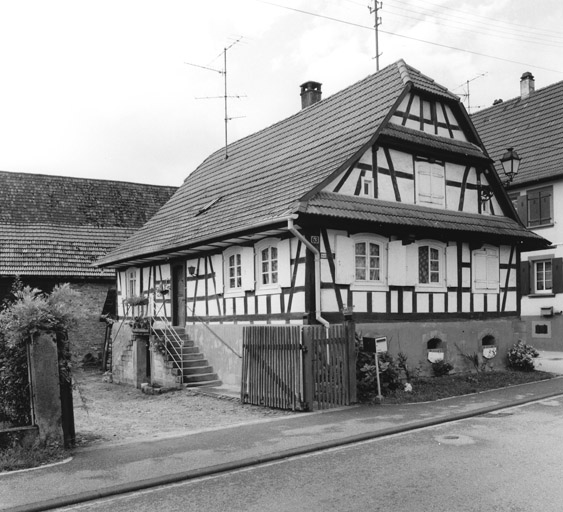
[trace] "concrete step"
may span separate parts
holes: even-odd
[[[199,383],[204,382],[215,381],[219,379],[216,373],[203,373],[205,374],[189,375],[184,375],[184,383],[189,384]]]
[[[190,376],[204,374],[209,374],[213,373],[213,369],[212,366],[200,366],[196,367],[184,367],[183,371],[185,376]]]
[[[185,359],[184,357],[183,362],[184,368],[197,367],[204,366],[208,366],[208,360],[203,358],[204,354],[194,354],[194,356],[199,356],[201,357],[190,359]]]
[[[222,385],[222,381],[218,380],[209,380],[211,381],[196,382],[192,382],[184,383],[184,384],[186,388],[199,387],[197,388],[204,387],[215,387],[220,386]]]

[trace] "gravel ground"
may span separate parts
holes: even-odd
[[[201,395],[186,389],[176,390],[158,395],[147,395],[134,387],[103,382],[102,373],[96,370],[77,370],[74,375],[75,385],[74,400],[75,427],[77,439],[77,446],[91,446],[100,443],[155,439],[168,436],[178,435],[210,428],[217,428],[282,416],[295,413],[242,404],[238,401]]]

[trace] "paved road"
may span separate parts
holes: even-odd
[[[64,509],[93,512],[110,510],[114,512],[129,511],[141,512],[158,510],[175,511],[324,511],[452,511],[493,511],[560,512],[563,508],[563,490],[561,472],[563,465],[563,397],[560,396],[463,420],[386,437],[192,481],[148,490]]]

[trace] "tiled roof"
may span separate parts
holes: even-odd
[[[131,235],[147,221],[170,197],[177,188],[130,183],[0,171],[0,275],[56,276],[86,278],[111,277],[114,272],[96,267],[92,264]]]
[[[518,175],[513,182],[512,186],[543,180],[563,175],[563,81],[532,92],[527,99],[515,98],[474,113],[471,118],[490,156],[494,160],[499,176],[503,175],[499,160],[508,147],[514,147],[522,159]]]
[[[140,230],[129,240],[100,261],[100,265],[117,264],[146,255],[156,254],[179,248],[194,246],[212,238],[281,220],[296,211],[299,199],[345,164],[369,143],[406,87],[437,94],[451,101],[458,101],[457,97],[401,60],[280,122],[229,145],[228,159],[224,159],[224,150],[219,150],[206,159],[187,179],[170,201]],[[221,198],[201,214],[204,208],[217,198]]]
[[[501,238],[521,241],[528,245],[540,247],[544,247],[546,242],[542,237],[525,229],[517,222],[507,217],[475,214],[421,206],[417,205],[370,199],[327,192],[320,192],[308,201],[305,211],[306,214],[341,218],[358,221],[365,221],[383,225],[411,227],[415,233],[417,229],[435,231],[452,231],[468,234],[478,234],[480,238],[485,237],[497,239]]]

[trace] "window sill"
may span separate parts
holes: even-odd
[[[224,298],[236,298],[245,297],[245,291],[241,289],[231,289],[233,290],[229,290],[224,293]]]
[[[444,285],[435,285],[437,286],[425,285],[426,284],[420,285],[420,284],[415,286],[415,292],[426,293],[446,293],[448,288]]]
[[[527,297],[532,298],[553,298],[557,295],[553,293],[534,293],[532,294],[527,295]]]
[[[280,285],[276,285],[278,286],[265,287],[261,288],[257,288],[255,294],[256,296],[263,295],[267,295],[280,294],[282,290]]]
[[[548,228],[554,227],[554,223],[548,223],[550,224],[545,224],[532,226],[528,225],[527,228],[531,230],[539,229]]]
[[[388,284],[373,282],[355,282],[350,285],[350,291],[380,291],[384,292],[389,290]]]

